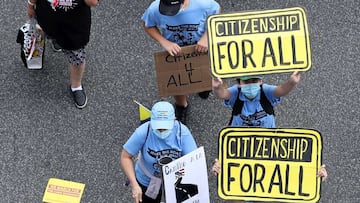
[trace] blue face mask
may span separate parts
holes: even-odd
[[[172,130],[172,129],[163,130],[161,133],[158,129],[154,129],[156,130],[153,130],[154,134],[161,139],[165,139],[166,138],[171,134]]]
[[[253,99],[257,96],[260,91],[260,84],[258,83],[253,83],[251,84],[241,85],[241,92],[249,99]]]

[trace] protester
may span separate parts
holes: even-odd
[[[224,100],[225,105],[233,109],[229,124],[231,126],[239,126],[269,128],[275,128],[275,117],[274,108],[276,104],[280,102],[282,97],[288,94],[300,81],[300,72],[295,71],[291,76],[289,80],[278,86],[269,85],[263,83],[263,77],[258,75],[241,77],[237,79],[237,83],[229,88],[228,89],[221,79],[217,78],[213,78],[212,83],[214,96]],[[221,171],[221,166],[218,160],[216,158],[211,171],[216,175]],[[324,181],[327,177],[327,173],[324,164],[318,174]],[[240,203],[244,201],[230,201]]]
[[[184,46],[196,44],[195,50],[201,53],[205,53],[208,51],[208,47],[206,27],[206,20],[209,15],[220,13],[220,7],[218,3],[213,0],[154,0],[142,16],[144,31],[156,41],[172,56],[181,55],[182,51],[180,47]],[[189,105],[187,99],[187,95],[179,95],[174,96],[175,102],[175,110],[177,119],[186,124],[186,118]],[[204,92],[198,93],[200,97],[204,99],[208,98],[210,90]]]
[[[281,101],[281,97],[288,94],[300,80],[300,72],[294,72],[290,77],[290,79],[278,86],[263,84],[263,76],[250,76],[240,77],[237,81],[238,83],[229,88],[227,88],[221,79],[214,78],[212,82],[214,95],[221,99],[225,99],[225,105],[233,109],[230,126],[251,126],[267,128],[275,128],[275,120],[273,107]]]
[[[88,44],[89,40],[91,24],[91,7],[98,5],[98,0],[73,0],[69,1],[57,0],[28,0],[28,13],[29,17],[35,17],[41,27],[48,37],[52,39],[53,43],[53,48],[57,50],[62,50],[66,55],[69,61],[70,79],[70,88],[76,107],[80,109],[84,108],[87,103],[87,97],[84,89],[81,83],[85,69],[85,60],[86,56],[85,47]]]
[[[174,160],[182,156],[191,152],[197,148],[195,141],[188,128],[180,122],[176,121],[174,107],[168,102],[162,101],[156,103],[152,108],[150,121],[147,122],[138,127],[124,145],[123,148],[120,159],[123,170],[129,180],[132,189],[132,193],[135,203],[141,202],[146,203],[156,203],[160,202],[162,192],[160,187],[161,183],[161,170],[158,161],[163,158],[170,158]],[[139,155],[134,168],[133,159],[139,152]]]

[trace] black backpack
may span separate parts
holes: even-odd
[[[276,116],[275,115],[274,110],[272,105],[264,93],[262,85],[260,85],[260,103],[263,109],[267,114]],[[241,89],[239,86],[237,96],[235,102],[233,106],[232,113],[229,124],[230,126],[232,122],[234,116],[241,114],[241,113],[244,103],[243,101],[239,99],[239,95],[241,91]]]

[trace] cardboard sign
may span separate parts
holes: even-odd
[[[158,92],[159,96],[181,95],[185,95],[190,93],[194,93],[201,92],[207,90],[211,90],[211,75],[209,65],[209,59],[207,54],[195,52],[195,45],[190,46],[182,47],[183,54],[179,56],[171,56],[167,51],[154,53],[156,73],[157,77],[158,88]]]
[[[276,129],[254,128],[229,127],[222,130],[219,137],[219,160],[222,167],[221,172],[218,176],[218,193],[221,198],[228,200],[267,201],[281,201],[302,203],[303,202],[317,202],[320,198],[320,178],[316,177],[321,165],[322,140],[319,132],[313,130],[303,129]]]
[[[55,203],[66,203],[64,202],[80,203],[83,192],[84,192],[85,184],[74,182],[58,179],[54,178],[50,178],[47,185],[43,198],[42,202]]]
[[[192,152],[180,158],[175,160],[164,166],[162,171],[164,179],[165,191],[166,202],[181,203],[210,203],[206,160],[205,153],[203,147],[200,147]]]
[[[224,78],[264,74],[299,71],[306,71],[310,69],[311,65],[311,58],[309,34],[305,11],[299,7],[284,9],[246,12],[240,13],[211,15],[207,20],[209,49],[210,63],[211,70],[213,75],[220,78]]]

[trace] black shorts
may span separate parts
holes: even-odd
[[[138,183],[140,186],[142,190],[142,203],[160,203],[161,199],[162,190],[160,188],[159,194],[158,194],[156,199],[153,199],[145,195],[145,193],[147,189],[147,187],[143,185],[138,182]]]

